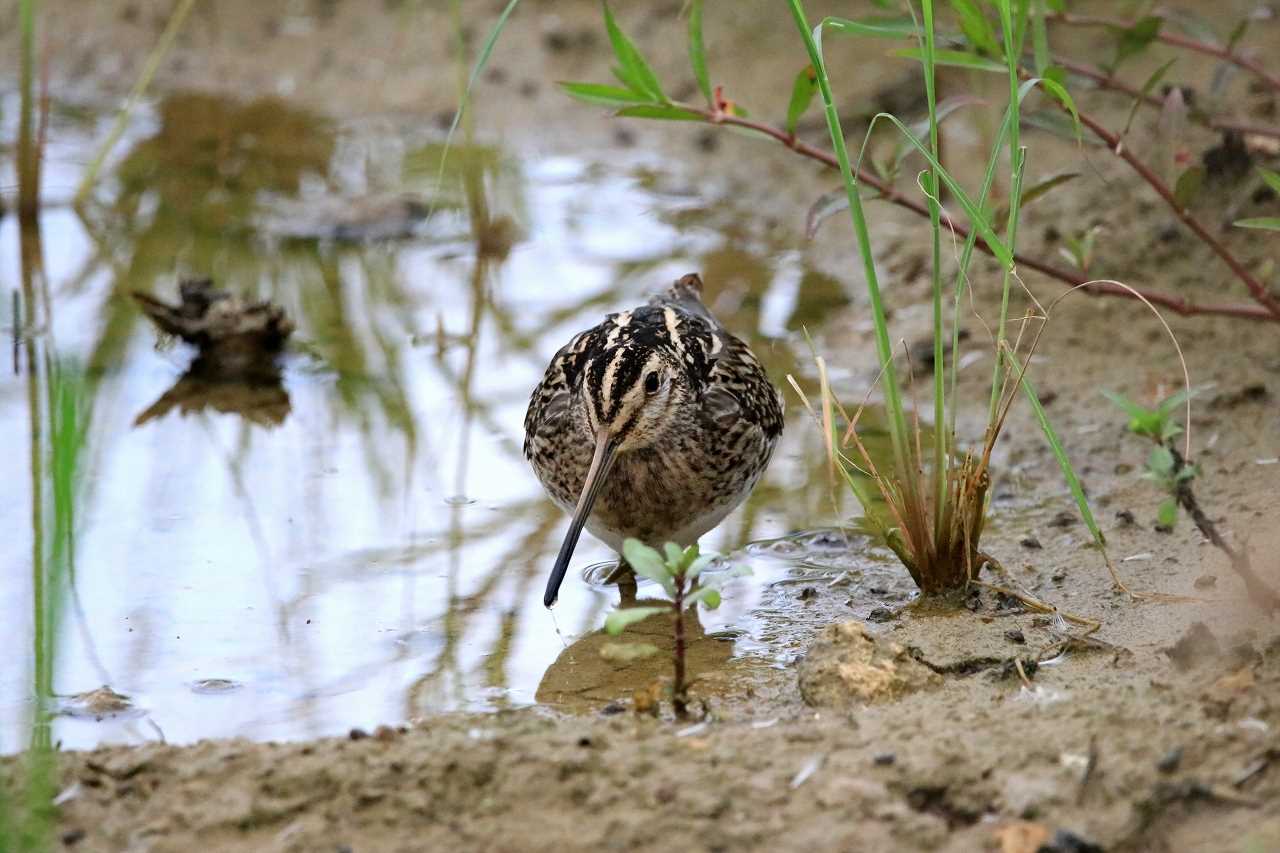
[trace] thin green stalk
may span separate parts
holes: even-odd
[[[928,203],[932,242],[932,289],[934,361],[933,366],[934,394],[934,538],[937,543],[942,541],[943,528],[947,491],[948,434],[943,425],[945,418],[945,371],[943,351],[943,328],[941,258],[940,184],[938,170],[931,165],[929,173],[929,188]],[[935,33],[932,0],[923,0],[924,50],[923,62],[929,121],[930,149],[934,157],[940,161],[939,128],[936,105],[935,66]]]
[[[1011,171],[1011,182],[1008,219],[1006,225],[1006,241],[1010,251],[1014,252],[1019,214],[1023,168],[1025,164],[1025,154],[1020,145],[1018,50],[1016,45],[1009,0],[998,0],[997,4],[1000,17],[1009,82],[1011,120],[1008,130]],[[1012,281],[1013,265],[1009,262],[1004,269],[1002,279],[1001,304],[997,329],[996,354],[989,407],[988,424],[995,423],[1002,374],[1005,368],[1005,347],[1009,299]],[[1024,15],[1026,10],[1023,4],[1022,9]]]
[[[848,198],[852,222],[863,263],[878,355],[883,371],[886,409],[891,423],[890,433],[897,469],[904,474],[909,474],[909,448],[907,424],[896,377],[892,368],[892,349],[867,226],[856,179],[852,170],[825,63],[819,46],[808,24],[802,0],[787,0],[816,74],[830,136]],[[914,477],[903,476],[903,488],[914,490]]]
[[[125,103],[118,114],[110,132],[100,147],[85,173],[74,199],[77,206],[86,199],[111,151],[123,133],[139,100],[143,97],[160,64],[168,53],[195,0],[179,0],[158,42],[149,55],[139,76]]]

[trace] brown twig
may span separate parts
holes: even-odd
[[[760,133],[773,139],[799,154],[833,168],[839,168],[838,160],[831,152],[805,142],[781,128],[762,122],[714,110],[680,105],[703,117],[708,123],[740,127]],[[1173,295],[1151,291],[1139,290],[1142,296],[1152,303],[1168,309],[1181,316],[1217,315],[1255,320],[1280,321],[1280,317],[1261,305],[1230,303],[1201,304]],[[886,201],[922,216],[930,215],[924,205],[900,193],[889,184],[862,170],[857,170],[856,175],[858,181],[876,189]],[[1035,270],[1075,288],[1091,280],[1082,274],[1062,269],[1042,260],[1015,253],[1013,257],[1017,265]],[[1092,283],[1085,292],[1135,299],[1134,292],[1105,283]],[[953,219],[944,210],[943,215],[948,225],[961,240],[969,236],[969,228]],[[990,256],[994,253],[979,236],[974,245]]]
[[[1269,71],[1255,60],[1217,45],[1165,32],[1163,29],[1154,36],[1159,41],[1172,46],[1215,57],[1235,65],[1252,73],[1273,89],[1280,93],[1280,77]],[[1131,29],[1137,22],[1096,16],[1080,15],[1068,13],[1056,13],[1048,16],[1048,19],[1070,26],[1097,27],[1108,27],[1123,30]]]
[[[1165,104],[1161,98],[1150,93],[1145,93],[1139,88],[1120,79],[1100,68],[1055,55],[1052,59],[1053,63],[1078,76],[1091,80],[1101,88],[1111,90],[1142,100],[1145,104],[1160,109]],[[1192,117],[1211,129],[1221,131],[1233,131],[1280,139],[1280,127],[1252,123],[1207,115],[1202,111],[1197,110],[1192,112]]]
[[[1242,578],[1250,599],[1270,615],[1280,610],[1280,593],[1271,587],[1252,570],[1247,554],[1236,550],[1221,536],[1214,523],[1202,509],[1192,489],[1192,478],[1177,479],[1179,473],[1187,467],[1186,461],[1176,447],[1166,441],[1165,446],[1172,455],[1174,462],[1172,474],[1176,482],[1174,499],[1188,512],[1201,534],[1226,555],[1234,571]]]
[[[1246,286],[1257,303],[1266,309],[1273,319],[1280,321],[1280,302],[1270,295],[1264,285],[1254,277],[1232,253],[1191,214],[1189,209],[1179,204],[1172,189],[1145,163],[1139,159],[1123,144],[1119,136],[1106,128],[1095,118],[1081,111],[1078,116],[1081,123],[1100,139],[1106,143],[1113,153],[1122,158],[1166,203],[1178,218],[1218,256]]]

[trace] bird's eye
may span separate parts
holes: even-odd
[[[644,386],[646,393],[653,394],[658,391],[660,384],[659,376],[657,372],[651,372],[646,375],[644,382]]]

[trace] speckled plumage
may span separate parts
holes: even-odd
[[[571,512],[580,498],[598,434],[602,428],[617,438],[618,450],[586,522],[586,529],[618,551],[627,536],[657,546],[667,541],[690,544],[717,524],[748,495],[766,468],[783,427],[782,398],[747,345],[724,329],[701,302],[701,280],[689,274],[647,305],[608,316],[602,323],[577,335],[555,355],[532,396],[526,416],[524,451],[543,486],[558,505]]]

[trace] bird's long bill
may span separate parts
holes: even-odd
[[[590,515],[592,507],[604,483],[614,460],[617,447],[615,442],[606,429],[601,429],[597,434],[594,454],[584,482],[581,494],[573,513],[569,527],[558,554],[544,594],[544,607],[551,608],[558,600],[558,593],[583,527]]]

